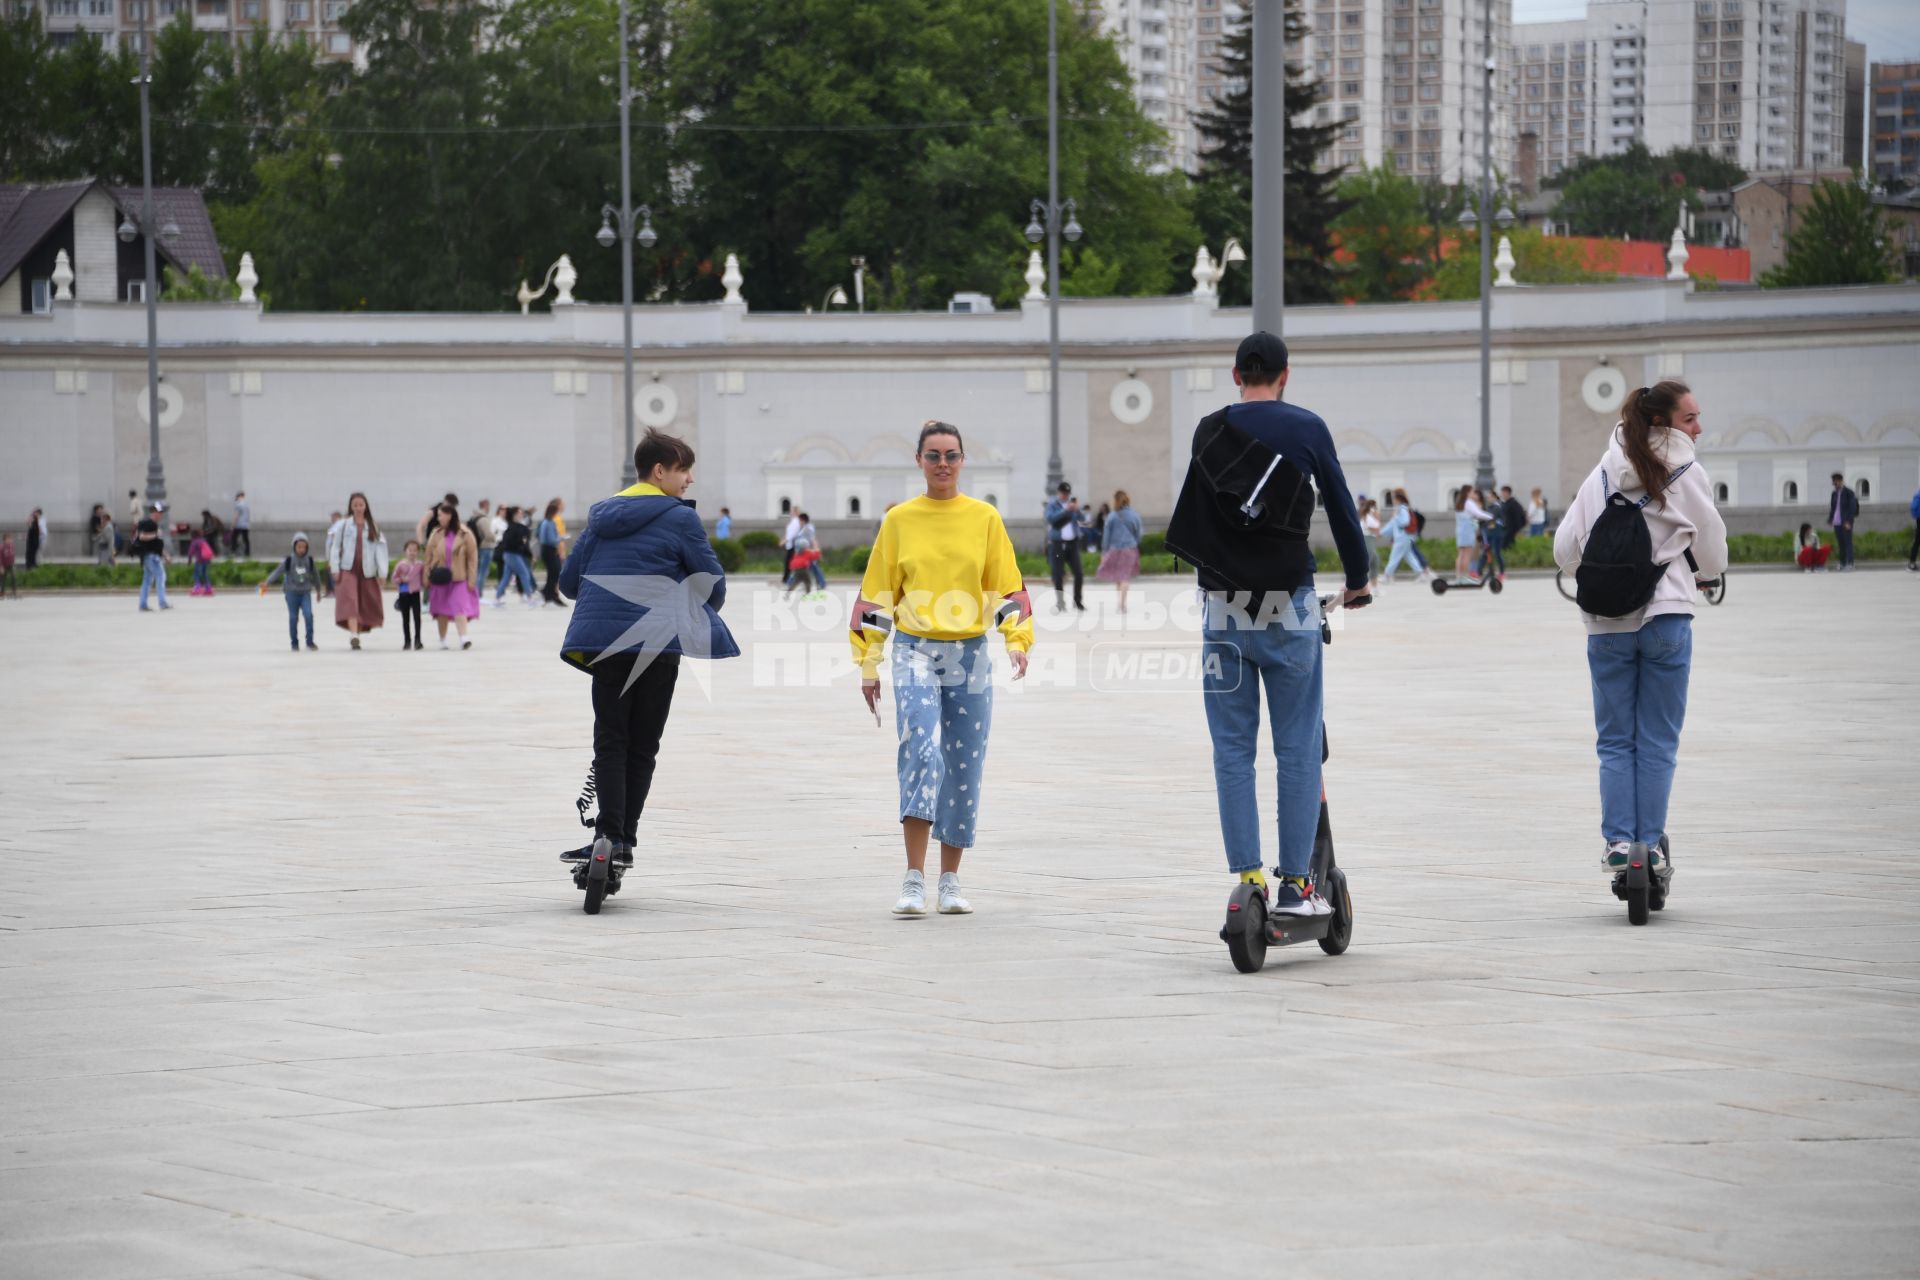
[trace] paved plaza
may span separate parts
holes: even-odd
[[[1439,599],[1406,584],[1346,623],[1327,652],[1332,822],[1357,909],[1350,952],[1276,951],[1261,974],[1236,975],[1216,934],[1228,889],[1180,583],[1149,583],[1126,630],[1111,615],[1076,631],[1043,612],[1033,679],[999,695],[980,835],[963,874],[975,915],[899,922],[893,738],[867,715],[844,663],[844,601],[786,614],[761,582],[737,581],[727,611],[748,656],[682,678],[634,874],[599,917],[586,917],[556,855],[582,838],[572,805],[590,755],[587,680],[557,661],[562,615],[487,609],[470,653],[400,653],[397,619],[357,655],[327,626],[317,654],[287,652],[281,601],[233,591],[141,617],[128,596],[41,597],[1,605],[0,1277],[100,1280],[503,1277],[1184,1276],[1215,1271],[1337,1277],[1886,1277],[1915,1275],[1920,1225],[1920,580],[1901,571],[1735,575],[1728,603],[1697,618],[1692,699],[1672,820],[1678,874],[1670,908],[1634,929],[1600,876],[1591,718],[1579,621],[1545,577]]]

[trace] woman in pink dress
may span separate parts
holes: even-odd
[[[478,555],[476,542],[471,532],[461,524],[456,509],[448,503],[436,508],[433,525],[426,531],[427,607],[436,623],[442,649],[448,648],[447,634],[450,621],[457,629],[462,651],[472,647],[467,633],[468,621],[478,616],[479,602],[476,583]]]
[[[348,514],[330,527],[327,540],[328,561],[333,575],[336,604],[336,625],[350,632],[350,648],[359,650],[361,634],[380,628],[384,621],[382,582],[388,570],[388,548],[378,528],[365,495],[356,491],[350,497]]]

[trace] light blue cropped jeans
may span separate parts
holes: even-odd
[[[957,641],[933,641],[895,630],[892,647],[892,668],[899,744],[897,758],[901,817],[930,821],[933,840],[964,850],[974,844],[992,709],[991,663],[985,635]]]

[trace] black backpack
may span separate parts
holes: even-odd
[[[1576,575],[1576,602],[1582,611],[1601,618],[1624,618],[1646,607],[1669,564],[1654,562],[1650,534],[1643,511],[1656,494],[1651,491],[1637,503],[1612,490],[1603,466],[1601,473],[1604,501],[1603,511],[1591,528]],[[1661,488],[1667,488],[1688,468],[1689,462],[1671,474]],[[1689,566],[1698,568],[1690,548],[1684,553]]]
[[[1225,409],[1203,418],[1194,435],[1191,464],[1165,535],[1167,549],[1201,571],[1204,586],[1253,590],[1268,585],[1275,567],[1288,555],[1303,556],[1316,500],[1309,477],[1265,443],[1228,421]]]

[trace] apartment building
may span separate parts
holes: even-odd
[[[1871,70],[1870,118],[1868,122],[1870,173],[1877,182],[1901,181],[1910,187],[1920,183],[1920,60],[1900,63],[1872,63]]]
[[[1621,152],[1643,138],[1647,95],[1645,26],[1641,0],[1612,0],[1591,4],[1586,18],[1552,22],[1515,24],[1513,57],[1519,89],[1515,105],[1517,174],[1525,190],[1585,158]]]
[[[1167,142],[1154,167],[1190,171],[1197,165],[1196,136],[1191,122],[1195,100],[1195,0],[1097,0],[1097,5],[1089,5],[1088,14],[1112,40],[1132,78],[1135,99],[1143,114],[1167,130]],[[1217,32],[1219,17],[1214,13],[1211,23]],[[1212,0],[1216,9],[1222,0]]]
[[[7,10],[16,15],[39,14],[50,41],[56,46],[67,46],[89,32],[111,47],[140,51],[149,34],[185,16],[195,29],[226,41],[244,41],[254,30],[264,30],[280,38],[304,38],[315,45],[322,57],[334,60],[351,60],[355,52],[351,38],[341,27],[352,0],[5,0]]]
[[[1485,82],[1483,71],[1485,18],[1490,8],[1496,72],[1492,97],[1493,162],[1496,172],[1514,172],[1517,140],[1512,108],[1517,95],[1512,46],[1512,0],[1392,0],[1304,0],[1309,32],[1293,53],[1322,85],[1326,99],[1315,109],[1317,122],[1337,122],[1341,129],[1322,162],[1350,166],[1391,164],[1400,172],[1419,179],[1447,182],[1478,179],[1480,168]]]

